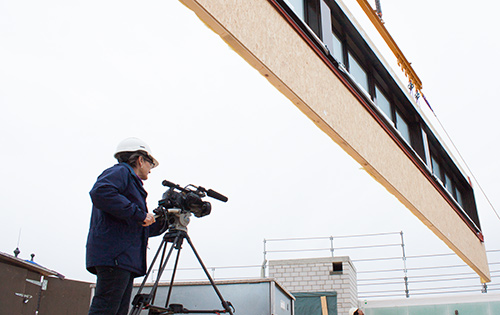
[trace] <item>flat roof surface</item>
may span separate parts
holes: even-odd
[[[44,267],[32,261],[27,261],[5,253],[0,252],[0,262],[1,262],[18,267],[22,268],[27,269],[34,272],[39,273],[45,276],[55,276],[61,279],[66,278],[62,274]]]

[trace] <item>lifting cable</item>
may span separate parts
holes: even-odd
[[[423,93],[421,91],[421,95],[427,105],[431,111],[444,132],[446,136],[451,143],[453,147],[456,151],[467,169],[474,180],[488,203],[498,219],[500,222],[500,216],[498,212],[495,208],[483,189],[481,185],[470,168],[458,149],[448,133],[443,125],[432,108],[429,102]]]
[[[498,212],[495,208],[471,170],[441,122],[432,108],[430,104],[421,90],[423,88],[420,80],[411,66],[385,27],[382,18],[382,12],[380,0],[375,0],[376,10],[373,10],[367,0],[357,0],[358,3],[364,11],[386,43],[396,57],[404,73],[409,79],[409,86],[410,92],[415,86],[416,92],[415,96],[417,101],[422,97],[431,111],[459,156],[474,180],[493,211],[499,220],[500,222],[500,216]]]

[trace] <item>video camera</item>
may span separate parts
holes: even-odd
[[[163,194],[162,198],[158,203],[158,208],[153,210],[157,219],[164,219],[166,224],[165,228],[186,231],[190,220],[191,213],[198,217],[202,217],[211,214],[211,203],[201,200],[206,196],[225,202],[229,201],[227,197],[211,189],[206,190],[205,188],[200,186],[188,185],[184,188],[165,179],[161,184],[170,188]]]
[[[132,302],[133,308],[129,315],[140,315],[144,309],[149,309],[149,314],[173,314],[183,313],[216,314],[227,313],[230,315],[234,315],[234,308],[230,302],[225,300],[216,285],[195,249],[187,232],[187,225],[189,224],[191,213],[198,217],[202,217],[211,214],[211,204],[201,199],[207,196],[227,203],[228,198],[217,192],[211,189],[207,190],[200,186],[190,185],[183,187],[165,180],[161,183],[169,188],[158,203],[158,207],[154,210],[155,216],[161,226],[159,234],[167,231],[164,235],[162,241]],[[171,294],[173,286],[181,249],[184,239],[191,247],[193,252],[221,302],[223,310],[189,310],[184,308],[182,304],[170,303]],[[174,249],[178,251],[177,252],[167,295],[167,299],[164,307],[152,305],[154,302],[160,280]],[[143,293],[146,282],[152,271],[155,264],[160,256],[161,253],[157,275],[154,284],[149,293]],[[167,253],[167,243],[171,243],[170,248]]]

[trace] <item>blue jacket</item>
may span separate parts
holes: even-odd
[[[87,241],[86,266],[91,273],[96,273],[95,266],[115,266],[133,272],[135,276],[143,276],[146,272],[146,253],[148,237],[158,235],[161,225],[156,223],[148,227],[144,227],[141,225],[146,216],[147,210],[146,200],[147,194],[143,187],[142,181],[137,176],[131,167],[125,163],[120,163],[106,170],[99,176],[90,193],[93,205],[89,232]]]

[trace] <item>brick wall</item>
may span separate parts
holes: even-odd
[[[337,292],[337,303],[338,315],[347,315],[350,308],[358,305],[357,286],[357,276],[356,271],[349,257],[329,257],[327,258],[297,259],[269,261],[269,277],[274,278],[293,294],[295,292]]]

